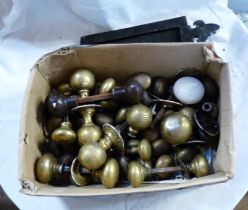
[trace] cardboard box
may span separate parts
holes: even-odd
[[[212,50],[212,45],[204,43],[160,43],[156,44],[137,44],[115,45],[101,45],[88,47],[76,46],[67,47],[48,54],[44,56],[35,64],[31,70],[27,86],[25,98],[22,113],[21,122],[19,158],[19,177],[22,187],[21,191],[27,194],[35,195],[68,196],[92,196],[101,195],[124,194],[177,189],[216,183],[226,181],[232,177],[233,173],[234,151],[232,133],[232,119],[233,117],[230,90],[231,89],[228,64],[224,64],[216,55]],[[130,186],[111,189],[106,189],[100,185],[95,185],[83,187],[72,186],[64,187],[57,187],[37,182],[35,178],[34,169],[35,162],[41,155],[38,146],[44,139],[42,128],[42,110],[47,96],[51,89],[50,86],[53,86],[63,81],[68,81],[71,74],[74,70],[82,67],[91,70],[95,75],[97,80],[102,80],[108,77],[114,77],[124,81],[131,75],[136,72],[148,72],[153,76],[163,75],[169,77],[175,75],[179,69],[190,67],[196,68],[204,72],[217,81],[220,87],[220,113],[219,120],[221,129],[220,134],[220,141],[215,161],[214,162],[215,174],[200,178],[194,178],[188,181],[181,183],[147,183],[138,188],[134,188]]]

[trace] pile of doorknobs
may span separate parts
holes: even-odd
[[[71,185],[82,186],[101,183],[106,188],[125,185],[129,183],[134,187],[138,187],[145,181],[157,181],[175,179],[189,179],[193,177],[201,177],[213,173],[213,152],[217,150],[219,138],[218,109],[219,88],[215,81],[201,71],[194,69],[182,69],[173,79],[162,76],[151,77],[149,73],[143,72],[132,75],[123,83],[115,78],[107,78],[101,82],[95,80],[94,73],[86,69],[78,69],[71,74],[70,80],[55,87],[47,97],[45,110],[46,114],[43,125],[45,140],[40,149],[42,154],[36,162],[35,167],[36,178],[41,183],[59,186]]]

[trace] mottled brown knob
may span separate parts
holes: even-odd
[[[69,123],[67,120],[66,122],[62,122],[61,127],[60,127],[53,131],[52,135],[51,136],[52,141],[59,143],[71,143],[75,141],[76,137],[76,133],[72,130],[70,121]]]
[[[133,79],[140,83],[143,87],[144,89],[145,90],[149,89],[151,85],[152,80],[150,75],[149,74],[144,72],[145,73],[139,73],[134,76]]]
[[[188,146],[181,148],[177,149],[175,157],[177,159],[179,159],[185,163],[190,163],[193,159],[199,152],[199,150],[192,146]]]
[[[89,91],[94,88],[95,82],[95,78],[93,74],[88,70],[84,69],[80,69],[76,71],[71,75],[70,82],[71,87],[75,90],[78,91],[81,97],[86,97],[89,95]]]
[[[164,139],[158,139],[152,143],[152,147],[153,155],[156,157],[158,157],[164,154],[167,154],[171,149],[171,145],[167,143]]]
[[[152,122],[152,113],[150,109],[146,106],[142,104],[138,104],[134,105],[130,108],[129,109],[127,113],[127,121],[129,125],[129,136],[134,137],[135,137],[139,130],[144,130],[150,126]]]
[[[160,156],[157,160],[155,164],[155,168],[163,168],[171,166],[173,164],[173,160],[170,155],[164,155]],[[168,178],[170,175],[170,173],[159,173],[156,175],[162,179]]]
[[[155,127],[153,128],[149,128],[143,131],[142,134],[143,138],[147,139],[151,142],[153,142],[159,138],[159,128]]]
[[[190,122],[189,118],[182,114],[178,112],[173,112],[171,113],[170,113],[163,118],[160,124],[160,127],[161,133],[163,137],[168,143],[173,144],[181,144],[187,141],[191,137],[193,129],[192,127],[192,123]]]
[[[62,117],[58,117],[52,116],[53,117],[49,117],[46,123],[46,128],[49,133],[52,133],[56,128],[60,127],[61,123],[62,123],[63,119]]]

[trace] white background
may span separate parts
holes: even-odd
[[[186,0],[159,0],[155,1],[143,0],[136,1],[128,0],[123,1],[105,0],[78,1],[74,0],[33,1],[29,0],[13,0],[13,8],[8,0],[1,0],[0,5],[0,131],[1,135],[0,158],[0,183],[9,196],[19,208],[24,210],[47,209],[65,210],[70,209],[115,209],[189,209],[232,209],[238,202],[248,189],[247,172],[247,153],[248,143],[246,135],[248,114],[246,106],[248,101],[247,89],[248,83],[247,58],[248,52],[247,45],[248,41],[247,30],[232,12],[226,6],[226,0],[200,0],[196,1]],[[231,181],[214,185],[173,191],[119,196],[88,198],[27,196],[19,192],[20,186],[17,179],[18,145],[19,126],[21,109],[26,84],[30,69],[37,59],[46,53],[61,47],[72,44],[78,44],[80,36],[92,33],[131,26],[185,15],[191,25],[195,20],[201,19],[207,22],[217,23],[221,28],[216,35],[212,36],[208,41],[214,41],[218,52],[231,65],[232,85],[232,100],[234,108],[234,134],[236,151],[235,168],[235,176]]]

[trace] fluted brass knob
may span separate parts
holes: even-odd
[[[185,142],[189,139],[192,134],[193,128],[192,129],[192,124],[188,117],[178,112],[173,112],[168,114],[161,120],[160,127],[161,133],[163,137],[168,143],[173,144],[180,144]]]
[[[157,160],[155,164],[155,168],[163,168],[171,166],[173,164],[173,160],[171,156],[169,155],[161,155]],[[168,178],[171,175],[168,173],[158,173],[157,176],[162,179]]]
[[[104,165],[102,169],[95,171],[93,171],[93,176],[94,176],[101,180],[101,182],[104,186],[105,187],[109,189],[115,187],[119,180],[119,176],[120,170],[119,165],[117,160],[113,158],[109,158]]]
[[[90,177],[89,174],[85,174],[81,173],[80,168],[81,170],[81,165],[79,163],[77,158],[75,158],[72,163],[71,166],[70,170],[71,174],[71,179],[72,183],[78,186],[83,186],[88,185],[90,181]]]
[[[79,92],[80,96],[83,98],[87,97],[89,95],[89,91],[94,88],[95,82],[95,78],[93,74],[88,70],[84,69],[79,69],[71,75],[70,82],[71,87],[75,90]]]
[[[45,153],[47,154],[42,155],[38,160],[36,164],[36,176],[39,182],[40,182],[44,184],[48,183],[53,179],[54,175],[56,172],[57,160],[54,155],[50,153]]]
[[[123,107],[120,109],[119,110],[116,115],[116,119],[115,117],[116,121],[116,123],[120,124],[124,122],[125,120],[126,122],[126,117],[128,109],[127,107]]]
[[[76,133],[73,131],[71,123],[69,121],[65,121],[61,123],[61,127],[58,128],[54,130],[51,136],[52,141],[59,143],[71,143],[75,141],[76,137]]]
[[[142,104],[137,104],[129,108],[129,109],[127,113],[127,121],[129,125],[129,131],[128,135],[131,137],[135,137],[141,129],[142,130],[143,130],[147,128],[151,125],[152,121],[152,113],[150,109],[146,106]]]
[[[152,155],[152,148],[150,142],[146,139],[142,139],[139,143],[138,141],[138,145],[136,145],[136,141],[134,142],[135,144],[132,144],[132,140],[131,139],[131,143],[128,144],[129,148],[127,148],[126,152],[130,154],[134,154],[138,153],[141,159],[146,160],[144,161],[149,160],[150,160]]]
[[[134,76],[133,79],[140,83],[143,87],[145,91],[146,90],[149,89],[151,85],[152,80],[150,75],[148,73],[142,72],[144,73],[139,73]]]
[[[196,177],[200,177],[205,176],[209,174],[209,165],[207,160],[204,155],[200,154],[199,154],[197,155],[196,155],[194,159],[192,161],[188,166],[189,171],[193,173]]]
[[[57,88],[57,90],[61,93],[66,96],[68,96],[72,95],[73,90],[72,89],[69,83],[64,83],[60,84]]]
[[[72,111],[78,111],[83,118],[84,118],[84,122],[83,126],[79,129],[77,133],[78,139],[79,144],[82,145],[87,144],[85,143],[95,142],[99,140],[101,136],[101,130],[98,126],[93,123],[92,118],[93,114],[95,113],[95,109],[100,107],[100,105],[94,104],[90,104],[88,105],[83,105],[73,108]]]
[[[101,138],[99,142],[89,143],[82,146],[79,151],[78,158],[79,161],[82,166],[90,170],[95,170],[101,167],[105,162],[107,158],[106,150],[110,149],[111,145],[115,149],[121,153],[123,153],[124,149],[124,142],[120,134],[117,130],[116,128],[109,124],[104,124],[103,126],[104,138]]]

